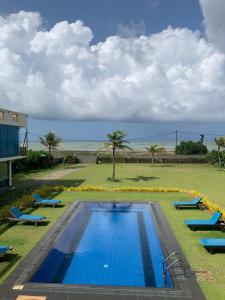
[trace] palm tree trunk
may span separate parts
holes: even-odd
[[[50,169],[51,163],[51,147],[49,147],[48,159],[49,167]]]
[[[115,178],[115,148],[113,148],[113,157],[112,155],[113,161],[113,171],[112,175],[113,181]]]
[[[154,163],[154,155],[152,153],[152,166]]]
[[[221,160],[220,153],[220,149],[218,146],[218,159],[219,169],[221,172]]]

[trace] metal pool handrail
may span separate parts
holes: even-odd
[[[167,279],[166,275],[167,273],[170,269],[172,267],[178,262],[180,262],[180,266],[182,270],[184,270],[183,265],[182,259],[180,253],[176,252],[171,253],[164,261],[163,264],[163,277],[166,287],[167,285]],[[169,265],[169,266],[165,268],[165,265],[168,260],[174,256],[174,255],[178,255],[180,257],[176,259]],[[184,275],[183,273],[182,275]]]
[[[163,272],[164,270],[165,264],[172,256],[176,255],[176,254],[180,256],[181,255],[177,252],[174,252],[170,254],[163,262]]]

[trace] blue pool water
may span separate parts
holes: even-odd
[[[78,211],[71,219],[56,242],[54,246],[32,278],[31,282],[60,283],[66,284],[89,285],[131,286],[142,287],[164,287],[163,274],[163,263],[164,257],[152,218],[152,212],[148,204],[100,203],[89,203],[80,203]],[[168,276],[169,287],[173,286],[170,276]]]

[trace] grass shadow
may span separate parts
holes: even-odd
[[[79,164],[75,165],[65,164],[64,167],[66,169],[77,169],[84,168],[88,166],[88,164]]]
[[[51,186],[62,186],[69,187],[74,186],[72,187],[77,187],[84,183],[87,180],[83,179],[65,179],[61,178],[63,179],[53,179],[45,180],[46,179],[37,180],[33,179],[29,180],[25,180],[27,179],[22,180],[18,183],[16,188],[10,191],[8,191],[0,195],[0,206],[9,203],[14,200],[26,194],[33,193],[34,190],[44,185]],[[55,194],[49,197],[55,198]]]
[[[51,222],[48,220],[44,220],[46,221],[40,222],[36,225],[35,226],[34,222],[25,222],[27,221],[21,222],[23,221],[19,222],[23,224],[21,225],[28,226],[34,226],[34,228],[42,226],[46,226]]]
[[[12,228],[11,227],[15,224],[11,223],[10,224],[7,220],[7,223],[5,222],[1,224],[0,229],[0,235],[4,233],[8,230]]]
[[[149,165],[150,168],[158,168],[156,167],[160,168],[173,167],[174,167],[176,166],[172,164],[168,164],[162,163],[164,164],[158,163],[153,164],[155,165]]]
[[[108,176],[107,181],[116,182],[121,182],[121,180],[116,178],[114,179],[110,177],[109,178]]]
[[[162,168],[169,167],[175,167],[175,165],[169,164],[162,164],[160,165]]]
[[[135,182],[144,181],[146,182],[156,180],[160,178],[153,176],[145,176],[141,175],[136,177],[130,178],[126,178],[126,180],[129,180]]]
[[[5,274],[12,268],[14,264],[16,264],[19,259],[20,261],[21,256],[17,254],[13,253],[6,253],[4,257],[0,258],[0,270],[1,278]]]
[[[63,179],[36,179],[26,180],[22,180],[19,182],[21,187],[21,184],[24,189],[31,188],[36,188],[43,185],[56,186],[63,186],[70,187],[72,186],[77,187],[82,184],[87,180],[85,179],[65,179],[61,178]],[[19,190],[19,188],[16,189]]]

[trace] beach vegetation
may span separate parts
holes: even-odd
[[[41,150],[39,151],[35,151],[30,149],[30,150],[27,151],[26,157],[20,160],[15,160],[13,163],[13,171],[14,173],[25,172],[29,170],[33,170],[44,169],[48,167],[48,152],[46,151]],[[51,153],[51,159],[53,159],[53,155]]]
[[[225,151],[217,150],[213,150],[208,153],[207,158],[210,164],[214,165],[221,171],[225,166]]]
[[[176,148],[176,152],[177,154],[186,155],[192,155],[207,154],[208,150],[206,145],[202,144],[200,141],[196,142],[192,141],[181,141],[179,145],[178,144]]]
[[[151,153],[152,161],[152,166],[154,163],[155,155],[159,154],[161,157],[161,161],[162,159],[162,154],[166,151],[164,147],[159,146],[158,144],[154,144],[154,145],[149,146],[151,147],[146,147],[146,151],[147,150]]]
[[[53,150],[56,150],[58,146],[62,143],[62,138],[58,136],[57,135],[55,132],[51,131],[44,135],[45,136],[40,137],[40,143],[48,149],[49,166],[51,163],[52,154]]]
[[[218,165],[220,171],[221,169],[221,161],[222,163],[221,154],[221,148],[225,148],[225,136],[223,136],[221,137],[215,138],[214,140],[217,146],[217,151],[218,161]]]

